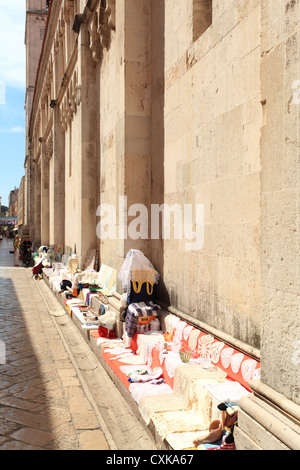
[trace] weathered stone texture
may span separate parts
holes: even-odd
[[[299,291],[299,248],[300,236],[299,213],[300,162],[299,155],[299,130],[300,106],[296,99],[294,82],[299,80],[300,54],[299,42],[300,38],[300,2],[279,2],[275,9],[272,3],[265,0],[262,4],[262,23],[261,68],[262,98],[266,101],[267,119],[262,129],[261,146],[262,171],[261,226],[262,302],[262,318],[264,331],[264,340],[262,344],[262,358],[266,366],[262,372],[264,382],[300,405],[299,362],[298,358],[300,326],[299,321],[300,306]]]
[[[65,244],[73,249],[75,244],[83,267],[89,250],[100,249],[101,262],[119,269],[129,248],[137,248],[145,252],[161,274],[158,299],[238,339],[261,351],[263,381],[299,404],[299,380],[295,382],[299,365],[296,347],[299,336],[299,125],[300,2],[294,0],[213,0],[211,16],[208,0],[118,0],[69,2],[60,0],[53,4],[38,75],[31,123],[27,131],[32,143],[28,152],[34,173],[29,218],[36,241]],[[185,239],[175,239],[174,232],[178,219],[171,218],[171,239],[96,239],[96,228],[99,221],[95,211],[99,204],[110,204],[116,208],[116,230],[120,235],[119,197],[127,196],[128,207],[135,203],[144,204],[149,211],[151,204],[204,205],[204,244],[200,249],[187,251]],[[42,179],[48,172],[41,156],[42,142],[48,142],[53,132],[53,151],[49,159],[49,199]],[[197,23],[197,15],[206,4],[205,27]],[[44,235],[47,229],[49,211],[49,237]],[[44,229],[40,233],[41,214]],[[133,217],[128,217],[127,228]]]

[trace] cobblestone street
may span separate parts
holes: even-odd
[[[31,269],[13,267],[12,240],[2,240],[0,249],[0,450],[36,450],[40,449],[59,450],[107,450],[154,449],[152,442],[135,417],[131,415],[129,408],[73,324],[71,320],[42,281],[36,281],[32,276]]]

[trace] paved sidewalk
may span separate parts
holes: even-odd
[[[68,316],[42,281],[35,281],[32,277],[31,269],[13,267],[14,255],[9,253],[13,242],[4,239],[0,247],[0,450],[48,450],[144,450],[155,449],[154,445],[135,417],[130,414],[130,410]]]

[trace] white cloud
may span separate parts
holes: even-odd
[[[0,133],[11,134],[24,133],[25,131],[23,127],[19,126],[14,126],[14,127],[6,129],[0,128]]]
[[[7,0],[0,0],[0,78],[6,85],[8,87],[25,88],[26,66],[26,56],[24,40],[25,36],[26,0],[15,0],[12,2],[7,2]]]

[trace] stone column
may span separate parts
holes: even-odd
[[[53,162],[52,166],[53,170],[53,175],[52,179],[55,183],[51,189],[50,218],[51,222],[50,233],[50,244],[60,244],[64,245],[65,215],[65,151],[64,134],[62,130],[61,125],[58,106],[54,106],[53,113]]]
[[[96,87],[96,64],[92,58],[92,53],[89,47],[89,37],[87,29],[87,24],[82,24],[80,30],[78,38],[78,51],[79,77],[78,81],[81,87],[82,93],[80,106],[78,110],[81,132],[81,157],[78,170],[80,186],[78,189],[78,196],[80,199],[80,207],[78,217],[80,222],[79,231],[79,238],[77,246],[77,250],[80,266],[84,267],[89,250],[96,250],[98,242],[96,232],[96,215],[98,196],[98,162],[99,158],[97,146],[97,112],[99,112],[97,105],[98,101]]]
[[[299,94],[300,86],[300,28],[299,24],[300,4],[295,2],[286,2],[262,0],[261,87],[263,118],[261,133],[261,268],[262,276],[261,295],[262,299],[261,366],[261,379],[250,383],[254,394],[240,401],[239,423],[236,436],[238,449],[287,449],[300,450],[300,381],[299,377],[300,355],[300,300],[299,296],[300,278],[300,214],[299,210],[300,194],[300,142],[299,138],[300,106]]]
[[[40,161],[35,163],[35,182],[34,205],[34,237],[33,241],[38,245],[42,244],[41,243],[41,164],[40,160],[38,160]]]
[[[118,173],[122,176],[121,183],[118,189],[119,195],[127,197],[127,209],[132,208],[132,215],[128,214],[127,225],[128,230],[131,223],[142,215],[133,208],[133,204],[142,204],[150,215],[151,195],[151,3],[147,0],[133,0],[129,2],[125,2],[117,8],[117,25],[122,25],[122,32],[116,31],[123,45],[123,53],[121,57],[121,65],[123,72],[121,76],[124,81],[123,85],[123,115],[120,111],[117,154]],[[142,234],[137,239],[133,239],[129,232],[122,245],[120,256],[125,257],[128,251],[133,248],[143,251],[146,256],[150,256],[150,226],[148,218],[148,233]]]
[[[35,196],[35,165],[33,161],[33,156],[28,156],[26,167],[26,182],[27,188],[26,193],[26,209],[27,213],[26,218],[26,229],[31,240],[34,240],[35,236],[34,206]]]
[[[49,237],[49,156],[47,150],[46,144],[43,140],[42,144],[41,165],[41,244],[48,246],[50,238]]]

